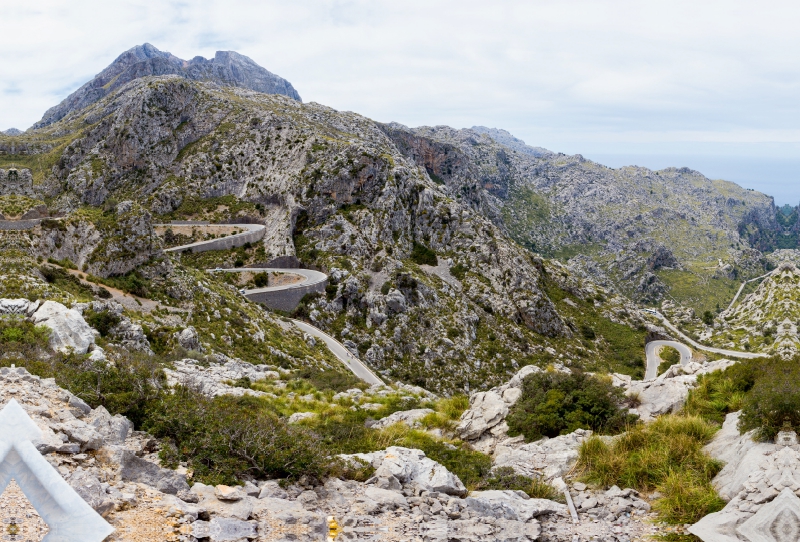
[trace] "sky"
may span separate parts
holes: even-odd
[[[337,109],[353,111],[382,122],[396,121],[408,125],[490,126],[505,129],[532,145],[583,156],[611,166],[691,167],[711,178],[723,178],[774,196],[777,204],[800,203],[800,31],[800,3],[787,1],[685,0],[481,0],[280,0],[104,0],[13,2],[0,0],[0,129],[25,128],[132,46],[148,42],[185,60],[199,55],[212,58],[216,50],[236,50],[291,82],[305,101],[315,101]]]

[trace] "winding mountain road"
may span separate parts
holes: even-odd
[[[379,385],[385,383],[336,339],[319,329],[307,323],[296,320],[291,321],[299,329],[307,334],[323,341],[336,358],[340,360],[353,374],[370,385]],[[250,300],[258,302],[256,298],[264,293],[303,289],[323,283],[328,279],[327,275],[318,271],[306,269],[262,268],[239,268],[227,269],[217,268],[206,270],[210,272],[249,272],[288,273],[302,276],[304,280],[289,284],[253,289],[240,290],[243,296]],[[196,252],[241,246],[251,241],[253,234],[263,236],[264,225],[237,224],[236,226],[248,230],[240,234],[198,242],[171,248],[164,251],[179,253],[189,250]],[[158,225],[162,227],[195,225],[199,227],[210,224],[188,223],[175,223],[171,224]],[[229,246],[220,247],[222,241]]]
[[[684,344],[676,341],[657,340],[647,343],[645,348],[646,352],[647,363],[645,376],[645,380],[656,378],[658,375],[658,368],[663,359],[658,355],[661,348],[666,346],[674,348],[680,353],[680,365],[686,365],[691,361],[692,357],[691,349]]]
[[[684,341],[697,350],[705,351],[731,357],[746,359],[752,359],[764,357],[769,357],[769,354],[763,353],[743,352],[716,348],[703,345],[697,342],[686,335],[670,322],[664,315],[657,311],[653,310],[647,310],[646,312],[657,317],[663,322],[665,326],[677,335]]]
[[[763,275],[743,282],[740,287],[733,299],[726,310],[730,310],[734,305],[745,287],[749,282],[753,282],[768,277],[776,271],[772,271]]]

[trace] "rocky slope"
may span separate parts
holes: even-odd
[[[317,104],[304,104],[286,97],[168,77],[138,78],[85,109],[30,134],[0,141],[6,162],[28,160],[31,164],[30,191],[47,202],[53,214],[66,213],[67,231],[47,236],[70,235],[75,216],[89,216],[83,237],[106,227],[95,242],[50,241],[46,249],[101,277],[126,273],[159,249],[146,224],[173,219],[240,220],[266,223],[269,234],[249,251],[183,258],[184,263],[202,268],[233,264],[240,258],[244,265],[264,264],[277,257],[294,256],[305,266],[329,271],[331,284],[326,296],[306,301],[300,314],[334,335],[386,376],[444,391],[496,384],[526,363],[548,363],[559,352],[571,363],[638,373],[645,330],[632,305],[553,263],[544,261],[514,243],[475,206],[432,179],[425,170],[406,158],[381,125],[353,113],[341,113]],[[162,265],[149,265],[143,273],[154,280],[168,272],[168,260]],[[619,355],[620,340],[631,354]],[[116,202],[137,201],[130,207]]]
[[[573,265],[602,283],[643,300],[658,300],[672,284],[656,272],[661,269],[677,269],[696,273],[727,264],[746,268],[761,255],[748,252],[749,245],[739,233],[750,227],[773,231],[778,229],[772,198],[727,182],[709,180],[694,170],[669,168],[658,172],[639,167],[612,169],[577,156],[566,156],[526,145],[506,132],[482,127],[458,130],[444,126],[414,128],[391,124],[383,127],[401,151],[446,187],[447,192],[479,209],[521,244],[539,253],[567,258],[576,256]]]
[[[800,270],[790,261],[784,260],[775,271],[760,282],[756,290],[730,308],[722,312],[713,325],[713,329],[708,329],[704,337],[710,342],[729,348],[743,349],[768,353],[776,353],[788,358],[794,356],[800,349],[800,338],[797,327],[800,316],[797,309],[798,287],[800,283]]]
[[[218,51],[213,59],[206,59],[199,56],[187,61],[178,58],[170,53],[161,51],[146,42],[125,52],[93,79],[78,89],[58,105],[48,110],[34,128],[45,127],[63,118],[71,113],[82,109],[135,79],[147,76],[175,74],[196,81],[214,82],[220,85],[245,88],[265,93],[285,95],[300,101],[300,96],[288,81],[264,69],[247,57],[232,51]]]

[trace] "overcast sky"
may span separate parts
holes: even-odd
[[[123,51],[146,41],[181,58],[212,57],[217,50],[236,50],[290,81],[306,101],[315,101],[342,110],[355,111],[380,121],[397,121],[411,126],[445,124],[457,127],[481,125],[506,129],[530,144],[572,154],[578,153],[614,167],[629,164],[657,167],[690,166],[713,178],[726,178],[775,196],[777,204],[800,202],[800,100],[800,3],[787,1],[641,0],[518,0],[352,0],[193,0],[189,1],[103,0],[13,2],[0,0],[0,129],[30,127],[42,114],[108,65]]]

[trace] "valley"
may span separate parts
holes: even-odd
[[[36,447],[86,501],[118,530],[110,540],[333,540],[550,541],[717,540],[725,525],[742,541],[751,519],[795,506],[792,481],[799,470],[800,399],[792,383],[798,369],[800,282],[797,209],[776,207],[772,197],[682,167],[655,171],[633,166],[616,169],[530,145],[497,128],[406,127],[302,101],[292,84],[233,51],[185,62],[148,44],[124,52],[113,64],[49,111],[30,130],[0,133],[0,391],[15,396],[44,432]]]

